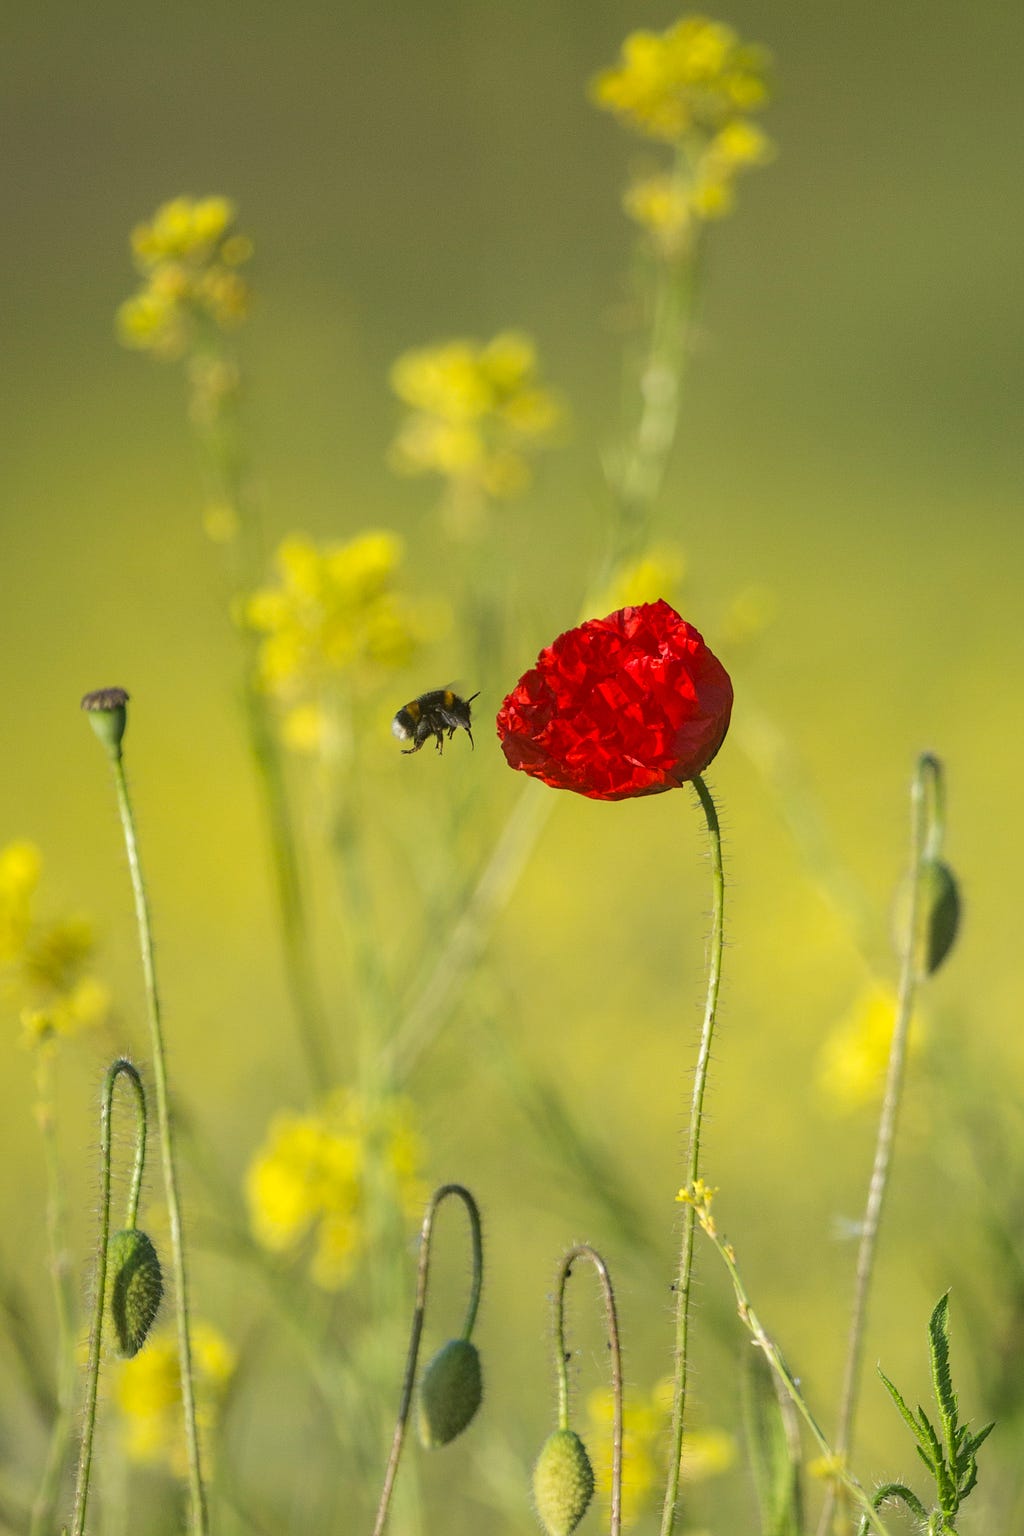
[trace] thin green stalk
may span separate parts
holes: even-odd
[[[711,1211],[712,1191],[700,1180],[680,1192],[680,1198],[691,1215],[714,1244],[728,1271],[733,1287],[740,1319],[764,1354],[783,1389],[804,1421],[824,1460],[835,1469],[835,1473],[877,1536],[888,1536],[887,1529],[876,1512],[868,1495],[860,1483],[847,1469],[845,1461],[828,1442],[778,1347],[765,1330],[752,1306],[739,1272],[734,1248],[721,1238]]]
[[[411,1408],[419,1350],[425,1318],[433,1226],[438,1209],[446,1198],[455,1197],[463,1203],[469,1220],[472,1251],[472,1281],[461,1338],[469,1341],[476,1318],[482,1291],[483,1269],[482,1227],[478,1208],[471,1192],[459,1184],[448,1184],[436,1189],[428,1204],[421,1230],[416,1296],[404,1377],[392,1444],[372,1535],[382,1536],[385,1529]]]
[[[880,1224],[892,1163],[896,1131],[905,1075],[908,1037],[922,964],[918,948],[919,916],[923,864],[941,841],[943,812],[941,778],[938,762],[927,753],[920,758],[911,791],[912,814],[909,907],[903,944],[896,1013],[883,1101],[857,1259],[853,1303],[835,1449],[841,1458],[850,1451],[858,1396],[870,1286],[876,1258]],[[832,1517],[833,1498],[828,1498],[822,1513],[818,1531],[825,1532]]]
[[[72,1523],[72,1536],[84,1536],[91,1469],[106,1290],[107,1261],[110,1236],[110,1204],[112,1145],[111,1124],[114,1091],[119,1077],[124,1076],[131,1084],[135,1095],[137,1115],[136,1152],[125,1227],[130,1229],[135,1225],[145,1158],[147,1116],[145,1096],[137,1069],[127,1059],[119,1058],[106,1073],[101,1101],[100,1124],[101,1185],[100,1198],[100,1230],[97,1250],[94,1298],[86,1379],[86,1395],[83,1413],[83,1428]]]
[[[38,1045],[36,1056],[37,1119],[42,1139],[47,1180],[46,1220],[57,1335],[56,1407],[43,1472],[31,1512],[30,1536],[40,1536],[51,1528],[71,1436],[75,1375],[75,1298],[70,1266],[64,1186],[56,1139],[53,1071],[54,1047],[45,1040]]]
[[[721,978],[724,932],[724,876],[720,827],[714,801],[701,775],[692,780],[705,815],[710,843],[713,895],[713,910],[705,1010],[691,1101],[687,1163],[687,1185],[692,1188],[699,1178],[703,1110]],[[695,1223],[695,1212],[689,1204],[684,1211],[682,1240],[676,1289],[675,1370],[668,1473],[660,1528],[661,1536],[670,1536],[675,1527],[686,1402],[690,1303]]]
[[[568,1365],[570,1354],[566,1346],[565,1323],[565,1296],[567,1283],[577,1258],[587,1258],[595,1267],[601,1285],[608,1328],[608,1343],[611,1359],[613,1407],[613,1433],[610,1514],[610,1536],[621,1536],[623,1428],[623,1387],[621,1345],[615,1297],[607,1267],[601,1255],[589,1244],[577,1244],[564,1255],[560,1266],[555,1309],[555,1362],[558,1387],[558,1426],[560,1430],[569,1429],[569,1398]]]
[[[176,1298],[177,1335],[188,1468],[192,1529],[195,1536],[207,1536],[208,1518],[201,1468],[190,1335],[189,1310],[182,1222],[176,1173],[160,1005],[148,902],[142,874],[134,820],[120,747],[111,759],[133,890],[150,1026],[159,1138],[168,1212]]]
[[[256,691],[250,676],[245,681],[245,704],[249,741],[261,788],[270,845],[278,910],[280,919],[286,978],[309,1080],[315,1095],[320,1096],[334,1080],[334,1068],[327,1027],[315,980],[308,923],[295,835],[280,752],[267,718],[265,701]]]
[[[244,650],[244,706],[249,742],[262,795],[281,931],[285,976],[308,1077],[314,1094],[319,1097],[335,1079],[328,1029],[317,985],[296,838],[280,751],[267,715],[267,703],[254,681],[253,644]],[[238,410],[240,387],[237,361],[214,328],[207,328],[192,359],[190,416],[203,452],[206,470],[214,495],[230,509],[237,521],[238,534],[224,549],[232,604],[241,600],[257,582],[264,557],[261,529],[245,487],[245,464]],[[225,369],[234,380],[232,387],[207,399],[202,391],[202,379]]]

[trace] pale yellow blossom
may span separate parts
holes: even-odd
[[[264,1144],[251,1161],[246,1178],[246,1196],[255,1240],[270,1251],[288,1256],[306,1247],[311,1277],[321,1288],[332,1290],[345,1286],[364,1253],[368,1237],[369,1188],[380,1189],[382,1174],[392,1202],[407,1215],[418,1215],[427,1193],[419,1175],[423,1152],[409,1101],[395,1097],[368,1109],[356,1093],[337,1089],[320,1110],[308,1113],[282,1112],[273,1119]]]

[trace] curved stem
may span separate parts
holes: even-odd
[[[922,869],[927,859],[936,855],[941,842],[944,809],[941,766],[932,755],[921,755],[911,790],[911,824],[910,899],[903,939],[896,1016],[889,1057],[885,1089],[857,1259],[853,1303],[835,1449],[842,1459],[848,1454],[852,1440],[857,1403],[870,1284],[875,1263],[881,1217],[891,1169],[897,1123],[905,1075],[907,1044],[921,966],[918,935]],[[827,1497],[819,1524],[819,1532],[826,1532],[833,1515],[834,1497]]]
[[[623,1396],[621,1346],[615,1298],[608,1270],[601,1255],[589,1244],[577,1244],[564,1255],[560,1268],[555,1310],[556,1369],[559,1395],[558,1416],[559,1430],[569,1429],[568,1353],[565,1335],[565,1290],[573,1265],[578,1258],[590,1259],[598,1274],[604,1298],[611,1356],[613,1404],[613,1444],[610,1528],[611,1536],[619,1536],[621,1528],[622,1455],[623,1447]]]
[[[86,1515],[92,1456],[106,1287],[107,1260],[110,1234],[111,1126],[113,1095],[118,1078],[123,1075],[131,1083],[136,1100],[137,1116],[136,1152],[129,1202],[128,1226],[134,1225],[144,1164],[147,1120],[145,1096],[138,1070],[127,1059],[119,1058],[110,1067],[105,1075],[100,1112],[100,1155],[101,1159],[100,1228],[96,1262],[94,1305],[90,1336],[82,1435],[72,1523],[72,1536],[83,1536]]]
[[[398,1467],[404,1443],[414,1388],[419,1349],[424,1323],[429,1277],[429,1265],[434,1222],[438,1209],[445,1199],[454,1196],[463,1202],[470,1224],[473,1270],[470,1296],[461,1338],[468,1340],[474,1326],[482,1289],[483,1267],[482,1228],[479,1211],[473,1196],[464,1186],[452,1183],[439,1187],[430,1198],[422,1223],[415,1303],[403,1384],[392,1444],[372,1535],[381,1536],[385,1528]]]
[[[699,775],[692,781],[705,815],[710,842],[713,892],[713,910],[705,1010],[691,1101],[687,1165],[687,1186],[693,1188],[699,1177],[703,1110],[721,979],[724,931],[724,878],[720,827],[714,802],[704,781]],[[675,1524],[686,1405],[688,1339],[695,1222],[695,1212],[689,1204],[684,1211],[682,1240],[676,1289],[675,1372],[668,1473],[660,1528],[661,1536],[670,1536]]]
[[[208,1520],[201,1468],[191,1350],[188,1300],[183,1232],[174,1155],[161,1015],[148,902],[142,874],[134,820],[121,753],[111,759],[132,882],[150,1026],[158,1125],[168,1214],[177,1306],[177,1335],[188,1468],[193,1536],[207,1536]]]

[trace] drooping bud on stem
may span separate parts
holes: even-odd
[[[589,1508],[594,1489],[594,1476],[590,1458],[580,1437],[569,1426],[568,1353],[565,1332],[565,1289],[575,1261],[580,1257],[590,1260],[597,1271],[603,1291],[612,1368],[613,1426],[611,1507],[610,1536],[619,1536],[621,1519],[622,1444],[623,1440],[621,1354],[615,1298],[608,1272],[601,1256],[588,1244],[578,1245],[567,1252],[561,1261],[554,1319],[555,1361],[559,1392],[558,1413],[559,1425],[543,1445],[533,1471],[533,1493],[537,1514],[548,1536],[570,1536]]]
[[[163,1279],[160,1265],[153,1243],[146,1233],[136,1228],[116,1232],[110,1243],[108,1259],[110,1274],[110,1310],[120,1353],[125,1359],[134,1357],[145,1342],[160,1305],[163,1293]]]
[[[472,1285],[462,1335],[447,1342],[428,1364],[421,1382],[418,1418],[421,1443],[429,1449],[446,1445],[465,1429],[474,1417],[482,1401],[482,1376],[479,1353],[471,1340],[482,1289],[483,1271],[482,1230],[478,1207],[471,1193],[461,1185],[451,1184],[438,1188],[429,1202],[422,1226],[416,1298],[401,1399],[374,1528],[373,1536],[383,1536],[411,1407],[419,1349],[425,1317],[433,1223],[440,1204],[451,1195],[461,1199],[470,1221],[473,1262]]]

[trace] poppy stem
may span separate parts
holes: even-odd
[[[905,1073],[908,1044],[918,984],[922,976],[919,935],[924,865],[931,858],[937,857],[944,827],[944,788],[941,764],[930,753],[920,755],[911,790],[911,817],[910,896],[905,932],[897,939],[902,948],[897,1004],[884,1095],[864,1216],[861,1225],[850,1327],[835,1446],[836,1454],[845,1462],[852,1445],[871,1281],[876,1257],[880,1224],[890,1174]],[[819,1536],[823,1536],[832,1526],[836,1498],[834,1488],[826,1495],[818,1527]]]
[[[575,1245],[563,1257],[559,1268],[558,1289],[554,1308],[555,1364],[558,1387],[558,1426],[561,1431],[569,1429],[569,1399],[568,1364],[570,1353],[566,1347],[565,1322],[565,1303],[566,1287],[576,1261],[581,1258],[589,1260],[597,1271],[605,1305],[612,1378],[613,1424],[610,1536],[618,1536],[621,1531],[623,1432],[623,1391],[621,1345],[615,1297],[608,1269],[601,1255],[588,1243]]]
[[[713,905],[705,1011],[692,1092],[686,1172],[687,1188],[694,1189],[699,1176],[703,1110],[721,978],[724,930],[724,876],[720,826],[714,801],[702,777],[697,774],[692,781],[704,812],[710,841],[712,873]],[[676,1518],[686,1397],[689,1320],[696,1212],[692,1204],[685,1204],[679,1267],[676,1286],[675,1371],[669,1465],[659,1536],[672,1536]]]
[[[100,1114],[101,1191],[100,1196],[100,1224],[93,1303],[94,1311],[90,1334],[82,1435],[71,1530],[73,1536],[84,1535],[91,1470],[106,1293],[110,1227],[112,1136],[111,1126],[115,1086],[122,1075],[130,1083],[135,1099],[137,1119],[136,1151],[127,1209],[126,1228],[135,1226],[145,1160],[147,1121],[146,1099],[140,1076],[133,1064],[125,1058],[118,1058],[108,1069],[104,1081]]]
[[[472,1255],[472,1279],[462,1338],[468,1340],[475,1324],[482,1289],[483,1273],[482,1225],[478,1206],[470,1191],[461,1185],[453,1183],[440,1186],[430,1198],[422,1223],[415,1304],[405,1371],[392,1443],[372,1535],[383,1536],[387,1523],[393,1491],[411,1410],[429,1286],[429,1271],[434,1221],[440,1206],[447,1198],[454,1197],[461,1201],[469,1218]]]

